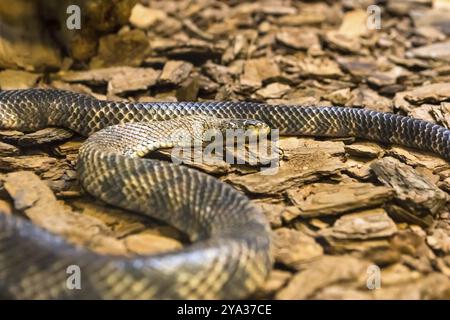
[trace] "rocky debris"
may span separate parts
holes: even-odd
[[[275,297],[278,299],[304,299],[311,298],[321,290],[326,288],[334,284],[342,282],[354,282],[360,285],[367,276],[367,269],[370,265],[368,262],[348,256],[330,256],[326,255],[316,260],[311,262],[301,271],[295,274],[288,282],[287,286],[278,291]]]
[[[21,146],[29,146],[46,144],[50,143],[63,141],[71,138],[74,134],[73,132],[63,128],[57,128],[52,127],[43,129],[30,133],[24,134],[17,137],[10,137],[6,139],[11,142],[16,143]]]
[[[21,89],[25,89],[34,87],[37,83],[41,76],[40,74],[33,73],[17,70],[5,70],[0,72],[0,89],[5,90]]]
[[[365,240],[369,239],[389,237],[396,233],[397,228],[394,222],[383,209],[379,208],[345,215],[338,219],[331,228],[321,230],[321,235],[325,237],[333,237],[334,239],[357,240]]]
[[[16,147],[12,145],[6,143],[0,142],[0,156],[14,156],[19,154],[20,152],[20,150]]]
[[[31,2],[24,0],[19,0],[12,3],[2,2],[0,5],[0,67],[8,69],[24,69],[28,71],[42,71],[46,69],[55,69],[60,68],[62,64],[62,60],[59,49],[52,40],[50,35],[46,31],[44,24],[39,19],[39,2]],[[2,85],[3,90],[7,87],[12,85],[12,82],[7,82]],[[19,79],[24,80],[23,74],[14,74]],[[23,86],[23,83],[14,83],[14,87]],[[31,79],[28,76],[26,82],[30,83]]]
[[[441,172],[450,168],[450,164],[445,160],[427,152],[419,151],[414,149],[396,146],[395,146],[385,151],[387,156],[390,156],[399,160],[411,166],[415,166],[420,167],[427,168],[435,173]]]
[[[267,86],[256,91],[255,93],[255,97],[263,99],[271,99],[280,98],[286,94],[290,89],[290,87],[281,83],[272,83]]]
[[[450,231],[449,229],[439,228],[440,229],[435,229],[431,235],[427,236],[427,243],[435,250],[443,252],[446,254],[450,253]]]
[[[99,46],[98,53],[91,61],[91,68],[101,68],[109,66],[137,66],[141,65],[147,55],[147,51],[149,50],[149,42],[144,32],[140,30],[131,30],[116,34],[107,35],[99,39]],[[120,47],[120,51],[116,49]]]
[[[394,189],[396,203],[412,214],[416,216],[427,214],[435,215],[444,207],[448,200],[448,195],[440,189],[428,178],[419,174],[411,167],[391,157],[386,157],[371,164],[372,169],[379,180],[386,185]]]
[[[281,228],[274,231],[273,239],[274,243],[274,250],[275,262],[284,265],[284,266],[298,271],[304,263],[315,259],[323,255],[323,248],[311,237],[299,231],[286,228]]]
[[[408,101],[414,104],[429,103],[439,103],[446,100],[450,99],[449,93],[450,87],[450,83],[433,83],[435,84],[425,85],[417,88],[409,92],[403,97]]]
[[[57,200],[50,189],[37,176],[30,172],[21,171],[7,174],[4,183],[5,189],[14,200],[14,206],[16,210],[20,210],[37,225],[53,233],[64,235],[67,239],[78,244],[88,245],[95,242],[96,249],[99,249],[99,243],[105,241],[109,248],[115,247],[117,251],[113,253],[117,254],[124,253],[120,245],[116,246],[118,241],[113,241],[107,234],[107,230],[101,222],[96,219],[80,215],[74,212],[66,205],[62,202]],[[99,242],[95,241],[97,236]]]
[[[276,34],[276,40],[280,43],[288,47],[299,50],[306,50],[312,47],[320,47],[319,38],[316,31],[313,29],[302,28],[300,32],[297,28],[284,28]]]
[[[179,84],[188,78],[190,73],[194,66],[190,63],[182,61],[170,61],[165,64],[159,79],[160,82],[166,84]]]
[[[381,29],[375,30],[367,24],[367,7],[371,1],[285,2],[274,5],[263,2],[177,1],[97,0],[95,6],[83,7],[85,22],[81,32],[56,28],[50,37],[31,18],[22,26],[14,25],[14,19],[5,19],[4,12],[22,14],[9,8],[21,7],[26,1],[18,0],[4,8],[0,5],[0,67],[0,89],[52,87],[84,93],[99,99],[141,102],[164,101],[253,101],[275,104],[354,107],[409,115],[450,128],[449,47],[448,15],[445,1],[388,1],[376,3],[382,10]],[[274,237],[275,269],[254,298],[432,299],[448,297],[450,268],[448,195],[450,191],[450,165],[444,160],[427,152],[352,138],[281,137],[274,170],[261,173],[262,166],[248,161],[262,155],[249,149],[225,150],[236,159],[245,159],[244,164],[231,164],[221,159],[206,163],[193,161],[195,153],[181,159],[185,164],[229,183],[250,197],[270,221]],[[78,150],[84,139],[63,130],[52,128],[29,134],[10,130],[0,132],[0,213],[17,215],[29,209],[37,222],[73,241],[98,252],[125,255],[143,255],[180,249],[188,241],[179,231],[162,223],[105,205],[80,189],[75,168]],[[39,1],[46,23],[57,23],[68,16],[59,8],[75,3],[85,4],[87,0]],[[368,271],[381,271],[381,289],[368,290]],[[151,153],[149,157],[170,161],[172,149]],[[27,16],[32,18],[34,4],[25,4]],[[29,197],[30,208],[15,206],[16,201],[27,202]],[[10,36],[23,39],[23,43],[11,41]]]
[[[6,157],[0,157],[0,170],[10,172],[22,170],[33,171],[37,174],[42,174],[46,172],[55,167],[58,163],[58,159],[44,155],[22,155],[24,156]]]
[[[390,187],[376,186],[370,183],[348,182],[337,184],[316,183],[307,185],[298,189],[292,189],[287,191],[287,196],[300,210],[300,216],[305,217],[313,217],[327,215],[334,215],[358,209],[370,207],[388,202],[393,197],[393,192]]]
[[[409,50],[406,54],[408,57],[419,58],[423,58],[438,59],[446,61],[450,61],[450,41],[444,41],[446,42],[437,43]]]
[[[155,70],[151,68],[137,68],[124,73],[114,75],[109,82],[107,90],[109,94],[113,95],[120,94],[131,91],[144,90],[153,85],[156,84],[160,74],[160,72]]]
[[[167,13],[161,10],[149,8],[145,6],[138,3],[133,8],[129,20],[132,25],[138,28],[143,29],[147,29],[154,26],[158,23],[167,18]]]
[[[291,273],[283,270],[274,269],[270,274],[263,287],[259,288],[256,293],[255,291],[254,298],[260,298],[271,297],[286,284],[292,275]]]
[[[278,65],[271,60],[266,58],[260,58],[258,59],[254,59],[246,60],[243,66],[243,73],[240,78],[240,84],[244,87],[248,88],[257,89],[261,87],[263,83],[263,81],[275,78],[280,75],[280,71]]]
[[[275,168],[275,174],[268,174],[263,172],[259,172],[251,174],[243,175],[232,174],[226,177],[225,181],[251,193],[260,194],[274,194],[282,192],[293,187],[302,185],[308,182],[316,181],[323,177],[331,176],[340,172],[345,166],[341,161],[328,156],[322,152],[303,154],[302,156],[292,157],[288,162],[282,163],[279,168]]]
[[[368,142],[357,142],[359,143],[354,143],[347,145],[344,146],[345,150],[349,155],[357,157],[370,158],[378,158],[384,154],[384,150],[378,145],[376,143]]]

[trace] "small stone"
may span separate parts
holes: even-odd
[[[256,95],[261,98],[265,99],[269,99],[280,98],[290,90],[290,86],[280,83],[275,82],[277,83],[272,83],[267,86],[256,91]]]
[[[34,87],[42,75],[33,73],[17,70],[5,70],[0,72],[0,89],[4,90],[21,89],[26,89]]]
[[[406,56],[410,58],[435,59],[437,60],[450,61],[450,41],[446,41],[444,42],[440,42],[425,46],[412,49],[406,52]]]
[[[277,292],[281,288],[285,285],[287,281],[291,278],[292,274],[290,272],[282,270],[274,269],[270,273],[268,278],[260,288],[254,294],[256,299],[265,298],[271,298],[273,294]]]
[[[336,239],[363,240],[386,237],[391,236],[396,233],[397,228],[394,222],[387,214],[384,209],[379,208],[345,215],[338,219],[331,228],[322,230],[321,233],[324,236],[330,236]]]
[[[306,76],[316,76],[330,78],[334,78],[342,76],[342,72],[338,65],[335,61],[328,58],[317,58],[313,59],[308,57],[298,61],[298,65],[300,69],[300,72]]]
[[[171,60],[173,61],[169,61],[165,64],[159,79],[160,82],[166,84],[179,84],[188,78],[190,73],[193,69],[193,65],[190,62]]]
[[[324,100],[325,99],[336,105],[344,105],[350,100],[351,96],[351,89],[349,88],[343,88],[345,89],[341,89],[331,92],[331,93],[324,96]]]
[[[124,72],[115,73],[113,77],[109,81],[107,90],[109,95],[114,95],[132,91],[140,90],[144,90],[156,84],[158,79],[160,75],[160,71],[155,70],[151,68],[123,68],[122,71]]]
[[[353,143],[349,145],[345,145],[345,151],[350,155],[358,157],[373,158],[377,158],[383,155],[384,154],[384,150],[377,144],[369,142],[356,142],[358,143]]]
[[[386,202],[392,198],[393,194],[392,189],[381,186],[376,186],[370,183],[346,182],[347,183],[335,184],[319,183],[313,184],[297,189],[291,189],[287,191],[288,198],[299,208],[301,212],[300,216],[305,217],[314,217],[326,215],[335,215],[352,210],[369,207]]]
[[[316,32],[306,29],[299,33],[299,29],[283,29],[276,34],[276,40],[285,45],[292,48],[300,50],[300,49],[305,50],[309,49],[311,47],[320,45],[319,39]]]
[[[323,248],[315,242],[314,238],[308,236],[302,232],[286,228],[275,229],[273,236],[275,261],[285,266],[295,270],[300,269],[302,264],[323,255]]]
[[[352,282],[359,286],[366,282],[367,274],[367,269],[370,265],[368,262],[344,255],[342,256],[331,256],[325,255],[305,266],[305,270],[297,273],[290,279],[286,287],[277,292],[276,299],[306,299],[311,297],[319,291],[328,287],[333,284],[344,282]]]
[[[136,29],[131,31],[115,34],[111,34],[100,38],[99,43],[98,55],[91,59],[90,67],[94,69],[97,68],[101,68],[109,66],[132,66],[136,67],[141,65],[148,53],[149,45],[149,41],[145,33],[141,30]]]
[[[11,156],[18,155],[20,152],[20,150],[16,147],[12,145],[6,143],[0,142],[0,156]]]
[[[450,230],[438,229],[433,230],[433,231],[431,235],[427,236],[427,242],[434,250],[438,250],[444,252],[445,254],[449,254],[450,252]]]
[[[447,194],[436,186],[430,179],[420,175],[411,167],[391,157],[386,157],[372,162],[371,167],[377,177],[381,182],[395,190],[395,197],[398,203],[408,211],[413,212],[417,215],[427,213],[436,214],[442,209],[449,198]]]
[[[152,8],[149,8],[138,3],[132,8],[131,15],[129,19],[130,23],[134,26],[141,29],[147,29],[153,26],[167,17],[167,15],[164,11]]]
[[[258,59],[254,59],[246,60],[244,64],[244,71],[240,78],[240,82],[242,86],[248,87],[256,89],[261,87],[263,81],[269,79],[274,78],[280,75],[280,71],[278,65],[271,60],[267,58],[260,58]]]
[[[412,90],[408,92],[404,97],[406,100],[414,104],[431,103],[439,103],[443,101],[450,100],[450,83],[433,83],[435,84],[423,85]]]
[[[311,153],[295,156],[289,161],[280,165],[282,166],[269,173],[260,172],[249,174],[243,176],[231,174],[226,177],[225,181],[230,183],[249,192],[257,194],[276,194],[297,186],[305,184],[306,182],[315,181],[325,176],[329,176],[335,174],[344,168],[345,164],[333,157],[329,156],[325,153],[320,151],[310,152]]]
[[[13,206],[8,202],[4,200],[0,199],[0,214],[8,215],[12,215],[13,211]]]

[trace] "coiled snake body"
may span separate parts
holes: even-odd
[[[431,151],[450,161],[450,130],[431,123],[403,116],[360,109],[333,107],[270,106],[262,104],[243,102],[130,103],[101,101],[81,94],[55,90],[30,89],[0,92],[0,128],[30,131],[49,126],[58,126],[67,128],[89,137],[80,150],[78,165],[79,180],[88,192],[108,203],[163,220],[184,231],[194,243],[179,251],[145,257],[115,257],[99,255],[85,249],[76,247],[20,218],[0,214],[0,296],[15,298],[100,298],[114,299],[187,298],[243,298],[252,293],[265,279],[271,269],[272,261],[271,254],[270,229],[263,214],[245,196],[214,178],[187,167],[150,159],[138,159],[144,154],[157,148],[177,145],[171,134],[180,127],[199,137],[206,128],[223,127],[233,119],[254,119],[280,130],[281,135],[351,136],[389,143],[394,143]],[[82,271],[82,290],[68,290],[66,286],[68,265],[78,265]]]

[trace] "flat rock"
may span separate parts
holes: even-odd
[[[401,146],[394,146],[387,150],[386,151],[386,155],[396,158],[409,165],[412,166],[428,168],[434,172],[440,172],[450,168],[450,164],[445,160],[431,153]]]
[[[320,178],[336,174],[346,167],[340,160],[329,156],[325,153],[321,152],[315,152],[299,156],[292,157],[288,162],[282,163],[280,167],[276,169],[274,174],[269,174],[261,172],[240,176],[233,174],[226,177],[225,181],[230,183],[239,188],[251,193],[268,194],[275,194],[302,184],[320,179]]]
[[[320,152],[324,152],[332,156],[337,156],[345,154],[345,144],[341,141],[337,141],[325,140],[323,141],[312,138],[304,137],[280,137],[279,144],[279,148],[283,150],[284,155],[288,158],[292,158],[306,154]]]
[[[439,212],[445,205],[448,199],[448,195],[440,189],[431,181],[428,178],[418,174],[412,167],[402,163],[396,159],[391,157],[385,157],[385,158],[372,162],[371,167],[378,179],[384,184],[392,188],[395,192],[395,198],[398,203],[407,210],[418,215],[421,213],[428,213],[433,215]]]
[[[313,217],[327,215],[335,215],[357,209],[365,208],[385,203],[393,197],[393,189],[382,186],[376,186],[370,183],[348,182],[344,182],[339,184],[318,183],[305,186],[298,189],[291,189],[287,191],[287,196],[300,210],[300,216],[305,217]]]
[[[43,155],[31,155],[29,156],[0,157],[0,169],[8,172],[15,171],[24,170],[28,170],[33,171],[38,174],[41,174],[48,171],[58,165],[58,159],[51,157]]]
[[[20,152],[20,150],[16,147],[12,145],[6,143],[0,142],[0,156],[14,156],[19,154]]]
[[[273,294],[285,285],[292,275],[290,272],[282,270],[275,269],[270,272],[268,279],[264,283],[254,294],[256,298],[272,298]]]
[[[328,58],[313,58],[307,57],[303,59],[299,59],[298,64],[299,69],[302,76],[310,76],[330,78],[336,78],[342,76],[342,72],[338,65],[335,61]]]
[[[424,85],[416,88],[410,91],[403,97],[408,101],[414,104],[431,103],[439,103],[450,99],[450,83],[432,83],[434,84]]]
[[[320,235],[327,237],[331,236],[336,239],[357,240],[355,239],[364,240],[378,238],[389,237],[396,233],[397,228],[394,222],[387,214],[384,209],[378,208],[350,214],[346,214],[338,219],[331,228],[322,230]]]
[[[279,17],[276,21],[277,24],[288,26],[295,26],[316,25],[324,22],[325,21],[334,21],[339,18],[335,9],[323,3],[313,3],[311,4],[306,4],[302,6],[302,10],[296,14],[291,15],[287,15]]]
[[[291,269],[298,270],[303,263],[317,258],[323,255],[323,248],[311,237],[299,231],[286,228],[275,229],[273,236],[275,261]]]
[[[167,15],[164,11],[152,8],[150,8],[138,3],[133,8],[129,20],[132,25],[138,28],[143,29],[147,29],[153,26],[167,17]]]
[[[363,86],[352,90],[352,97],[346,104],[346,106],[353,107],[361,107],[366,108],[377,111],[386,112],[393,112],[393,104],[392,100],[382,96],[377,92],[366,87]]]
[[[125,246],[121,246],[119,240],[112,238],[109,234],[108,228],[97,219],[74,212],[66,205],[62,202],[57,200],[52,192],[43,181],[38,178],[34,173],[25,171],[11,173],[6,175],[4,183],[5,189],[14,201],[14,206],[16,210],[22,211],[37,225],[53,233],[61,235],[73,243],[89,246],[98,252],[114,254],[125,254]],[[109,243],[109,251],[103,244]]]
[[[442,228],[436,228],[438,229],[434,229],[432,233],[428,236],[427,237],[427,243],[435,250],[440,251],[446,254],[450,254],[450,230]]]
[[[256,89],[261,87],[264,80],[274,78],[280,75],[280,71],[278,65],[273,61],[267,58],[261,58],[257,59],[251,59],[245,61],[244,66],[243,73],[240,78],[240,82],[242,86],[251,88]]]
[[[92,69],[113,66],[132,66],[136,67],[141,65],[147,55],[149,48],[149,41],[146,35],[142,30],[135,29],[130,31],[122,33],[103,36],[99,41],[98,55],[91,59],[90,65]]]
[[[294,206],[287,206],[283,204],[277,203],[266,203],[258,200],[254,200],[255,203],[259,205],[265,214],[267,218],[268,218],[272,228],[277,228],[281,227],[284,221],[289,222],[295,218],[299,215],[299,210]]]
[[[446,61],[450,61],[450,41],[443,41],[445,42],[436,43],[412,49],[406,52],[406,56],[411,58],[415,58],[434,59]]]
[[[178,84],[182,82],[188,78],[190,73],[193,69],[193,65],[191,63],[183,61],[177,61],[173,60],[169,61],[165,64],[159,79],[160,82],[166,84]]]
[[[290,86],[280,83],[275,82],[268,85],[267,86],[256,91],[255,96],[259,98],[268,99],[280,98],[285,94],[291,89]]]
[[[448,19],[450,12],[449,8],[436,8],[436,7],[430,10],[416,10],[411,12],[410,15],[416,27],[431,26],[436,28],[442,31],[445,35],[450,35],[450,23]]]
[[[319,38],[316,32],[311,29],[305,29],[300,32],[297,28],[293,29],[288,28],[284,28],[276,34],[276,40],[282,44],[288,47],[295,49],[302,50],[306,50],[313,46],[320,46]]]
[[[332,30],[327,32],[324,37],[324,39],[328,44],[331,47],[335,50],[351,53],[356,53],[361,51],[361,44],[359,39],[354,37],[350,35],[344,34],[336,30]]]
[[[43,129],[30,133],[25,134],[18,137],[17,140],[13,139],[7,139],[13,141],[17,143],[18,145],[23,146],[28,146],[45,144],[49,143],[58,142],[66,140],[70,138],[74,135],[75,132],[62,128],[51,127]]]
[[[23,89],[33,88],[41,77],[41,74],[32,73],[24,71],[16,70],[5,70],[0,72],[0,89],[4,90]]]
[[[132,91],[143,90],[156,84],[158,79],[160,75],[160,71],[155,70],[151,68],[131,68],[127,69],[121,69],[126,70],[125,72],[117,73],[110,79],[107,90],[108,94],[114,95]]]
[[[366,261],[357,259],[346,255],[340,256],[331,256],[325,255],[307,265],[304,270],[297,273],[288,282],[287,286],[278,291],[275,297],[277,299],[306,299],[311,297],[319,291],[337,283],[344,282],[354,282],[358,284],[364,283],[367,276],[367,269],[370,264]]]
[[[377,158],[383,155],[384,151],[378,144],[370,142],[356,142],[358,143],[354,143],[347,145],[344,146],[345,150],[349,155],[358,157],[371,158]]]

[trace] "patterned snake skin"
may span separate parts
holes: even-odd
[[[331,107],[268,106],[263,104],[242,102],[225,102],[129,103],[100,101],[81,94],[55,90],[30,89],[0,92],[0,128],[31,131],[50,126],[64,127],[89,137],[80,150],[78,165],[79,180],[88,192],[108,203],[165,221],[186,233],[194,243],[179,251],[143,257],[116,257],[100,255],[85,249],[72,246],[59,237],[33,225],[24,219],[0,214],[0,297],[13,298],[91,298],[124,299],[177,298],[243,298],[249,296],[265,280],[272,266],[270,234],[269,226],[263,214],[245,196],[214,178],[187,167],[155,160],[138,158],[148,151],[178,144],[170,138],[176,128],[183,127],[195,136],[209,127],[226,126],[228,119],[254,119],[278,129],[282,135],[339,136],[354,136],[387,143],[394,143],[431,151],[450,161],[450,130],[427,122],[402,116],[360,109]],[[78,265],[81,270],[81,290],[66,289],[67,269],[69,265]]]

